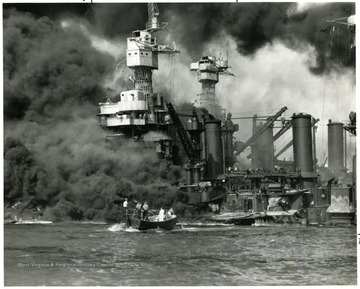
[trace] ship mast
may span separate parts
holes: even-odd
[[[202,85],[201,93],[197,95],[199,98],[195,101],[194,106],[200,108],[204,108],[212,115],[220,120],[224,121],[225,115],[221,107],[218,103],[215,92],[215,85],[218,83],[220,74],[225,75],[229,75],[233,76],[233,74],[228,71],[229,65],[227,60],[223,60],[219,58],[212,56],[204,56],[198,62],[191,63],[190,68],[191,71],[196,71],[198,80]]]
[[[127,66],[134,72],[131,78],[134,84],[133,89],[120,92],[120,100],[115,103],[110,102],[100,103],[100,109],[101,125],[113,131],[118,135],[123,135],[138,138],[150,131],[155,131],[159,130],[163,132],[167,131],[164,121],[164,117],[166,113],[163,98],[160,94],[153,92],[152,77],[153,70],[158,70],[158,55],[161,53],[175,53],[180,52],[169,45],[159,45],[154,33],[165,28],[167,24],[158,20],[159,14],[158,6],[154,3],[148,3],[148,19],[145,29],[133,31],[131,37],[127,38],[126,61]]]

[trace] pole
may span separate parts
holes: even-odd
[[[344,130],[344,164],[346,170],[347,168],[347,137],[346,130]]]
[[[316,152],[316,137],[315,135],[317,127],[316,124],[319,120],[320,119],[314,119],[316,118],[312,117],[312,135],[313,141],[312,145],[313,151],[313,171],[316,172],[317,165]]]
[[[223,169],[223,173],[225,176],[226,172],[225,157],[225,138],[224,133],[221,138],[222,140],[222,153]]]

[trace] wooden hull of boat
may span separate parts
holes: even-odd
[[[172,230],[176,224],[177,222],[177,217],[171,219],[163,221],[148,221],[140,220],[139,229],[140,230],[156,229],[159,228],[165,230]]]

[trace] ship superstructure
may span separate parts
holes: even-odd
[[[356,112],[349,113],[350,124],[329,121],[329,166],[324,172],[320,171],[317,162],[315,137],[318,119],[307,113],[292,114],[291,119],[279,118],[288,108],[283,106],[275,115],[261,117],[253,115],[253,135],[244,142],[235,142],[234,133],[240,129],[233,121],[250,117],[234,117],[229,113],[225,120],[225,113],[219,104],[215,92],[215,88],[221,74],[230,75],[228,61],[211,56],[205,56],[190,65],[191,71],[196,71],[198,79],[202,86],[202,91],[195,102],[192,115],[178,114],[169,99],[165,100],[160,94],[153,92],[152,81],[152,71],[158,69],[158,54],[179,52],[169,46],[158,45],[153,33],[164,28],[167,23],[160,23],[157,18],[159,14],[155,4],[149,4],[149,19],[145,30],[137,30],[128,38],[126,54],[127,65],[134,73],[131,79],[134,84],[133,89],[120,92],[120,101],[114,103],[110,101],[100,104],[100,113],[102,125],[114,132],[113,136],[120,135],[143,140],[148,132],[158,132],[158,137],[152,140],[166,159],[171,153],[171,135],[176,130],[189,161],[185,166],[185,181],[179,190],[180,198],[186,204],[217,213],[213,219],[238,224],[261,224],[268,221],[286,224],[343,224],[348,225],[353,222],[356,209],[356,168],[354,164],[352,181],[343,162],[344,156],[343,133],[345,129],[356,136]],[[274,155],[274,142],[278,139],[290,128],[292,131],[292,140]],[[251,168],[246,168],[237,157],[249,146],[251,147]],[[291,146],[293,147],[293,161],[281,161],[276,159]],[[181,120],[178,116],[187,116],[187,121]],[[281,127],[274,125],[276,121],[281,121]]]
[[[215,91],[215,87],[219,80],[219,74],[228,75],[234,75],[228,71],[229,65],[227,60],[220,59],[213,56],[203,56],[199,61],[191,63],[190,67],[191,71],[196,71],[198,80],[202,85],[202,89],[201,93],[197,95],[198,99],[194,102],[194,106],[198,108],[203,108],[207,110],[209,114],[213,115],[214,117],[223,121],[225,120],[225,112],[219,104]]]
[[[154,141],[169,140],[166,136],[167,135],[168,125],[165,120],[166,113],[163,96],[159,93],[153,93],[152,78],[153,70],[158,70],[158,55],[161,53],[176,53],[180,51],[168,45],[159,45],[154,34],[167,26],[168,23],[158,22],[159,11],[156,3],[148,3],[148,21],[146,25],[146,29],[133,31],[131,37],[127,38],[126,61],[126,65],[133,71],[133,75],[128,78],[133,82],[133,89],[120,92],[119,101],[113,102],[109,99],[104,103],[99,103],[100,113],[101,125],[114,133],[110,137],[120,136],[130,137],[137,140],[142,139],[145,134],[151,131],[158,132],[157,137],[150,140]]]

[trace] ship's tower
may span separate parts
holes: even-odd
[[[159,45],[154,35],[154,33],[165,28],[168,23],[158,22],[159,11],[156,3],[148,3],[148,21],[146,25],[146,29],[133,31],[131,37],[127,38],[126,61],[127,66],[134,71],[130,79],[134,84],[133,90],[122,91],[120,94],[120,101],[114,103],[109,100],[105,103],[100,103],[100,110],[101,124],[118,134],[138,138],[142,135],[150,131],[156,131],[167,132],[164,118],[166,114],[162,95],[153,92],[152,79],[152,71],[158,69],[158,53],[175,53],[179,51],[168,45]]]
[[[134,70],[134,85],[135,90],[140,90],[144,92],[145,99],[149,101],[150,108],[153,108],[153,102],[152,95],[153,97],[152,78],[152,70],[158,70],[158,53],[162,50],[158,47],[156,38],[152,35],[157,31],[162,30],[168,24],[158,22],[159,11],[156,4],[152,3],[148,3],[148,22],[145,30],[137,30],[133,32],[131,37],[127,39],[127,45],[126,56],[127,66]]]
[[[195,101],[194,106],[200,108],[204,108],[212,115],[216,118],[224,121],[225,117],[225,114],[220,106],[216,97],[215,88],[216,83],[218,83],[219,79],[219,74],[234,75],[227,70],[229,67],[228,61],[217,58],[213,56],[204,56],[198,62],[191,63],[190,68],[191,71],[196,71],[198,80],[202,85],[202,90],[200,94],[197,94],[199,98]]]

